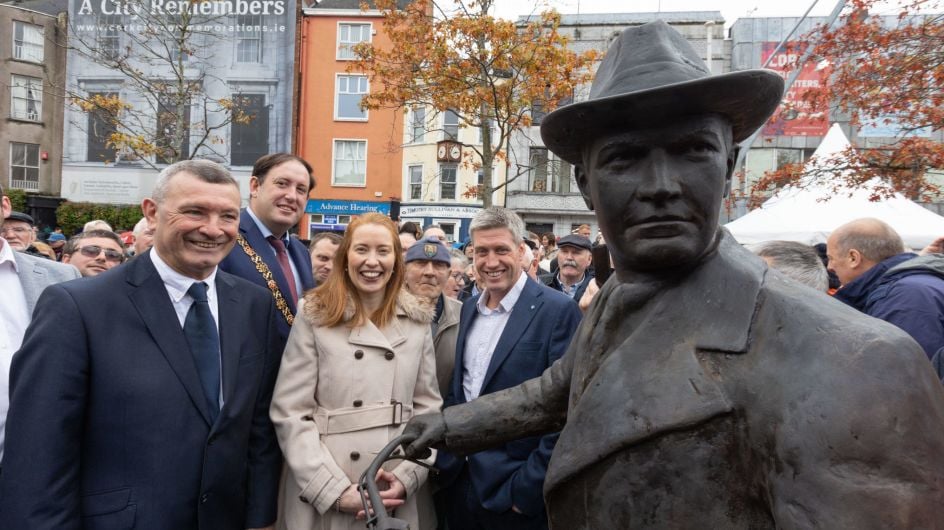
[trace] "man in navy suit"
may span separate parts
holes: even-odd
[[[0,520],[4,528],[238,530],[271,526],[275,522],[281,457],[268,411],[280,359],[273,300],[267,291],[217,268],[232,247],[238,230],[240,196],[237,183],[222,166],[206,161],[183,161],[170,166],[161,172],[151,198],[143,200],[142,208],[154,233],[154,248],[131,262],[91,278],[46,287],[40,298],[21,348],[13,357],[6,444],[0,479]]]
[[[480,396],[512,387],[539,375],[564,354],[581,319],[581,311],[571,298],[530,279],[521,266],[526,234],[524,223],[513,211],[493,206],[478,213],[470,225],[474,251],[475,268],[485,287],[484,293],[465,302],[461,313],[452,386],[445,407],[468,402]],[[542,491],[544,477],[557,435],[552,434],[513,441],[495,449],[480,452],[463,459],[441,451],[437,464],[446,479],[456,477],[443,493],[449,530],[543,529],[547,526]]]
[[[297,224],[304,214],[309,192],[315,185],[311,167],[304,159],[288,153],[277,153],[264,156],[256,161],[250,181],[250,195],[249,206],[241,212],[237,245],[220,264],[221,269],[257,284],[269,290],[277,308],[279,333],[284,347],[296,310],[298,297],[315,286],[310,255],[305,245],[289,236],[288,230]]]

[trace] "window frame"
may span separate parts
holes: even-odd
[[[334,94],[335,98],[334,105],[334,121],[357,122],[367,122],[369,119],[369,110],[365,109],[361,111],[364,117],[348,117],[340,115],[341,107],[341,96],[342,98],[341,86],[342,78],[348,79],[348,88],[350,85],[350,80],[355,78],[358,82],[358,90],[360,87],[360,80],[364,80],[365,92],[352,92],[348,91],[343,93],[345,95],[360,95],[358,102],[358,107],[364,96],[370,94],[370,87],[369,78],[366,74],[350,73],[335,73],[335,87]]]
[[[8,184],[11,189],[39,190],[40,169],[41,165],[40,154],[40,144],[35,144],[24,142],[19,142],[9,141],[9,173]],[[17,181],[14,180],[14,168],[23,168],[23,177],[28,177],[27,172],[29,169],[35,170],[35,185],[18,185],[14,182],[27,183],[34,182],[27,178]],[[21,145],[25,147],[24,160],[22,165],[14,164],[14,146]],[[30,146],[35,148],[36,166],[29,165],[30,160],[29,151]]]
[[[439,168],[439,194],[440,200],[450,200],[454,201],[457,200],[458,193],[458,185],[459,177],[458,164],[441,164]],[[444,196],[444,188],[447,184],[445,178],[445,170],[453,170],[453,181],[449,183],[453,186],[452,198]]]
[[[43,119],[43,79],[29,76],[15,74],[11,74],[10,81],[10,117],[17,120],[42,123]],[[18,100],[23,101],[25,105],[25,111],[19,114],[16,109]],[[17,89],[24,88],[26,92],[22,95],[17,95]],[[29,110],[31,101],[33,104],[34,110],[32,119]],[[18,80],[25,80],[25,85],[18,84]],[[34,92],[38,91],[38,97]],[[30,96],[33,89],[32,98]]]
[[[367,174],[368,170],[367,166],[368,158],[368,140],[363,138],[332,138],[332,162],[331,185],[334,187],[348,187],[365,188],[367,185]],[[339,142],[351,142],[362,143],[364,146],[363,169],[363,183],[340,183],[337,181],[338,149]],[[353,159],[355,163],[359,159]]]
[[[43,26],[30,23],[25,21],[13,20],[13,33],[12,37],[13,51],[13,58],[17,60],[40,64],[44,61],[45,36],[45,29]],[[39,42],[31,42],[27,40],[27,28],[38,28]],[[33,57],[23,51],[28,48],[34,49],[38,48],[39,54],[38,58]],[[17,28],[21,28],[21,38],[18,44],[17,36]],[[19,54],[16,50],[20,50]]]
[[[458,113],[450,109],[448,109],[442,112],[443,118],[442,117],[443,128],[442,126],[443,134],[443,140],[448,141],[458,141],[460,125],[461,120],[460,119]],[[451,115],[456,117],[456,124],[447,123],[446,118]],[[455,127],[455,133],[454,135],[449,132],[452,127]]]
[[[336,60],[341,61],[349,61],[356,60],[354,53],[350,51],[350,57],[344,55],[343,50],[350,50],[353,46],[362,42],[372,42],[373,30],[373,22],[338,21],[337,25],[336,36]],[[350,40],[342,41],[342,26],[351,27],[358,26],[367,28],[366,40],[360,40],[354,41]],[[361,37],[363,37],[363,30],[361,30]]]
[[[260,26],[260,31],[240,31],[236,32],[235,46],[234,55],[236,64],[261,64],[263,61],[263,55],[264,33],[261,28],[264,24],[262,14],[247,14],[242,15],[236,14],[234,20],[236,28],[239,28],[241,18],[249,18],[258,23],[246,24],[241,24],[245,27],[251,27]],[[240,45],[246,43],[256,43],[255,60],[242,60],[241,54]]]
[[[415,106],[411,108],[411,116],[409,124],[410,130],[410,143],[416,144],[425,142],[426,124],[426,106]]]
[[[407,173],[408,195],[411,201],[416,200],[423,200],[423,172],[424,166],[421,164],[414,164],[407,166]],[[418,170],[418,175],[414,175],[414,170]],[[418,182],[414,182],[414,177],[418,177]],[[418,186],[418,189],[415,189],[414,186]],[[418,193],[414,193],[414,191],[418,191]]]

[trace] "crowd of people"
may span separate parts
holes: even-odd
[[[858,219],[832,232],[822,257],[809,245],[769,241],[750,254],[716,223],[723,187],[731,175],[734,147],[776,109],[783,81],[776,75],[753,75],[745,84],[764,101],[718,108],[720,94],[681,114],[632,126],[623,118],[593,134],[575,134],[596,102],[546,118],[548,146],[576,165],[588,158],[603,162],[578,171],[578,183],[610,243],[583,226],[564,236],[530,233],[517,213],[501,207],[484,208],[471,220],[469,242],[454,250],[440,226],[417,227],[374,212],[354,217],[343,234],[315,234],[307,245],[291,234],[316,183],[309,163],[289,153],[266,154],[253,167],[248,205],[242,208],[239,185],[226,169],[211,161],[181,161],[162,170],[134,230],[133,252],[111,227],[92,224],[70,239],[55,232],[47,238],[54,253],[39,257],[30,217],[13,211],[4,195],[0,262],[0,520],[5,528],[349,529],[362,527],[367,515],[358,482],[379,450],[406,429],[411,460],[389,460],[375,476],[383,507],[418,529],[478,530],[623,527],[698,522],[710,527],[833,526],[929,526],[928,505],[939,509],[941,474],[926,462],[939,459],[941,436],[932,422],[942,420],[941,389],[926,365],[944,355],[944,238],[913,254],[889,226],[877,219]],[[601,73],[672,59],[678,62],[661,81],[675,91],[683,71],[704,91],[714,86],[688,43],[664,24],[648,24],[622,33]],[[600,102],[653,92],[632,76],[600,75],[609,85],[593,92]],[[613,257],[593,262],[603,244]]]

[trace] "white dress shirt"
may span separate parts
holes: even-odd
[[[288,250],[290,246],[290,235],[286,232],[281,239],[286,249],[289,264],[295,281],[296,292],[300,298],[304,290],[301,282],[301,278],[297,268]],[[251,209],[251,207],[247,207],[246,210],[250,217],[262,234],[264,238],[275,235],[261,222]],[[277,257],[277,253],[274,247],[267,242],[268,251],[270,255]],[[258,252],[260,249],[254,249]],[[289,293],[283,293],[284,296]]]
[[[152,248],[150,254],[151,259],[164,284],[178,318],[179,324],[183,328],[187,314],[194,300],[187,292],[193,283],[201,281],[207,285],[207,295],[209,308],[219,333],[219,318],[218,299],[215,278],[219,268],[215,267],[209,276],[203,280],[196,280],[186,276],[174,270],[161,259],[156,248]],[[220,392],[220,408],[223,404],[221,387]],[[221,382],[222,388],[222,366],[220,366]]]
[[[2,457],[6,416],[9,408],[9,375],[13,355],[20,348],[25,332],[30,320],[26,300],[19,277],[17,264],[14,255],[14,251],[4,239],[0,238],[0,292],[2,296],[0,303],[0,457]]]
[[[466,340],[463,362],[463,374],[462,381],[465,398],[468,402],[478,397],[493,354],[507,323],[511,313],[525,286],[528,276],[522,271],[517,281],[495,309],[489,309],[487,305],[489,293],[486,289],[476,303],[476,308],[478,316],[471,325]]]

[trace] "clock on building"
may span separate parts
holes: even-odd
[[[454,161],[459,161],[461,157],[461,148],[457,145],[453,145],[449,151],[450,158]]]
[[[446,158],[447,149],[445,145],[441,145],[438,147],[437,154],[437,158],[441,160]]]

